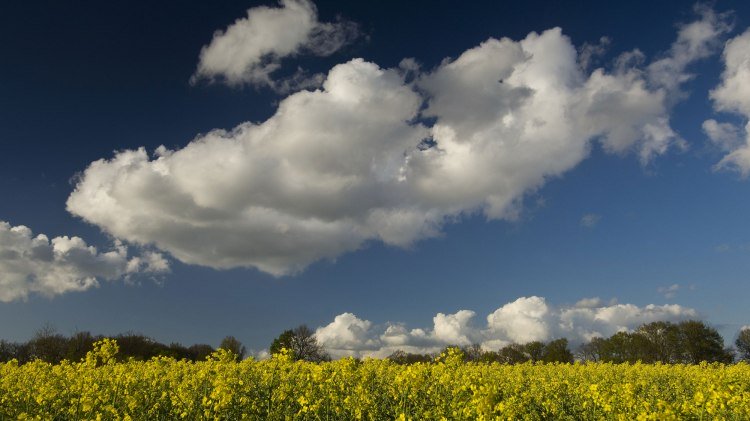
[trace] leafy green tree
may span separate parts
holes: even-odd
[[[80,361],[85,358],[86,354],[93,349],[94,342],[100,338],[93,336],[89,331],[85,331],[81,332],[78,332],[72,335],[68,340],[65,358],[69,361]]]
[[[597,337],[593,337],[589,342],[581,344],[577,349],[576,356],[579,360],[584,361],[598,362],[603,360],[607,352],[608,342],[607,338]]]
[[[540,341],[534,341],[524,344],[512,343],[500,349],[494,356],[497,361],[508,364],[514,364],[523,363],[528,361],[535,362],[539,361],[550,362],[573,362],[573,355],[568,348],[568,342],[566,338],[562,338],[545,343]]]
[[[525,346],[519,344],[513,343],[501,348],[498,352],[498,361],[502,363],[511,364],[515,364],[522,363],[530,360],[530,358],[526,352]]]
[[[116,336],[112,338],[117,342],[119,349],[117,356],[117,360],[126,360],[130,358],[137,360],[148,360],[154,357],[162,355],[168,355],[164,352],[167,347],[163,344],[158,342],[151,338],[142,334],[133,332],[127,332]]]
[[[485,351],[478,360],[478,361],[483,363],[502,362],[501,360],[498,352],[490,351]]]
[[[662,362],[667,363],[683,363],[696,364],[702,361],[715,362],[731,362],[733,358],[732,353],[723,348],[723,340],[717,331],[701,321],[690,320],[675,324],[670,322],[655,322],[643,325],[633,332],[619,332],[606,339],[596,338],[579,348],[580,359],[618,363],[642,361],[644,363]]]
[[[402,350],[396,350],[386,358],[397,364],[412,364],[420,362],[423,363],[432,362],[432,356],[426,354],[408,353]]]
[[[188,351],[189,357],[192,361],[204,361],[210,355],[215,351],[213,347],[207,344],[195,344],[188,347]]]
[[[273,355],[280,353],[282,349],[293,350],[293,338],[294,334],[293,330],[289,329],[284,331],[276,338],[272,342],[269,349],[270,354]]]
[[[161,355],[171,357],[177,360],[190,359],[190,355],[188,349],[188,348],[177,342],[173,342],[167,347],[163,350]]]
[[[531,362],[535,362],[543,360],[543,356],[545,345],[542,341],[533,341],[527,343],[523,345],[523,349],[528,358]]]
[[[648,354],[644,359],[644,361],[654,362],[658,361],[666,363],[675,363],[680,361],[682,352],[681,340],[679,327],[671,322],[657,321],[640,326],[636,332],[647,340],[648,344],[644,346],[644,352]]]
[[[632,363],[639,361],[648,363],[652,362],[651,357],[653,354],[650,343],[646,337],[634,333],[622,332],[618,332],[602,342],[599,343],[599,349],[598,349],[600,360],[604,362],[623,363],[627,362]]]
[[[544,347],[542,351],[541,360],[549,363],[553,362],[568,363],[573,363],[573,355],[568,348],[568,342],[566,338],[561,338],[548,342]]]
[[[691,320],[678,323],[685,362],[696,364],[703,361],[712,362],[731,362],[733,358],[730,352],[724,349],[723,340],[717,330],[708,326],[702,321]]]

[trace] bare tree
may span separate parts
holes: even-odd
[[[285,331],[274,340],[270,347],[271,354],[277,354],[283,349],[291,350],[293,359],[315,362],[328,361],[330,357],[316,339],[313,332],[310,328],[303,324],[294,329]]]
[[[480,344],[474,343],[471,345],[462,347],[461,349],[463,352],[467,361],[480,361],[483,357],[485,353]]]
[[[741,330],[735,343],[740,358],[746,361],[750,361],[750,327],[746,327]]]
[[[241,360],[245,357],[246,353],[246,349],[244,345],[237,339],[233,336],[226,336],[221,342],[219,348],[229,351],[233,353],[237,356],[237,361]]]
[[[33,338],[27,344],[32,358],[36,358],[51,363],[58,363],[65,358],[68,344],[67,338],[57,332],[55,328],[50,324],[46,324],[36,332]]]

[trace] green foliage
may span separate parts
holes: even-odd
[[[401,350],[397,350],[387,357],[387,359],[397,364],[401,365],[419,363],[427,363],[432,361],[432,356],[426,354],[422,354],[408,353]]]
[[[276,338],[272,342],[269,349],[270,354],[273,355],[280,353],[284,349],[291,350],[293,346],[293,338],[294,334],[292,330],[290,329],[283,332]]]
[[[187,348],[188,359],[192,361],[204,361],[215,351],[213,347],[207,344],[194,344]]]
[[[720,362],[727,363],[732,361],[732,354],[723,348],[723,340],[717,331],[701,321],[688,320],[676,324],[669,322],[655,322],[643,325],[633,332],[619,332],[606,339],[602,338],[596,338],[579,348],[578,356],[581,360],[620,363],[634,363],[639,361],[645,363],[680,363],[697,364],[704,361],[709,362]]]
[[[573,355],[568,348],[568,341],[564,337],[550,342],[545,345],[542,351],[541,360],[548,363],[558,362],[563,363],[572,363],[574,360]]]
[[[87,354],[93,350],[95,342],[100,341],[106,337],[99,335],[95,336],[88,332],[78,332],[69,337],[65,337],[48,326],[39,330],[31,340],[25,343],[17,343],[0,340],[0,362],[10,361],[14,359],[21,363],[26,363],[36,360],[57,364],[63,361],[76,362],[85,359]],[[215,350],[210,345],[200,344],[187,348],[178,343],[167,345],[158,342],[144,335],[133,333],[119,334],[111,339],[117,339],[120,349],[116,358],[121,361],[133,360],[144,361],[156,357],[169,357],[177,360],[186,359],[192,361],[202,361]]]
[[[700,321],[691,320],[682,322],[678,325],[681,337],[681,340],[684,351],[683,357],[686,362],[696,364],[703,361],[712,362],[732,362],[732,355],[723,347],[723,339],[717,331]]]
[[[530,356],[527,352],[525,345],[517,344],[513,343],[504,347],[499,350],[498,355],[498,361],[503,363],[510,364],[516,364],[525,362],[530,360]]]

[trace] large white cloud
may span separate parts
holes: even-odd
[[[254,267],[277,276],[295,272],[318,260],[331,259],[373,240],[404,247],[439,233],[443,224],[467,213],[482,212],[490,219],[515,217],[525,195],[572,168],[587,156],[592,141],[600,140],[606,150],[616,153],[636,152],[644,163],[682,141],[669,125],[670,91],[679,87],[650,82],[647,69],[621,59],[614,73],[599,68],[590,73],[583,72],[571,41],[557,28],[516,41],[491,39],[428,72],[417,74],[413,83],[406,83],[401,69],[384,69],[358,58],[330,69],[321,90],[297,92],[280,101],[276,114],[261,124],[244,123],[229,131],[215,130],[174,151],[160,147],[152,158],[144,149],[121,151],[111,159],[95,161],[84,171],[67,203],[68,210],[116,237],[138,244],[152,244],[184,262],[217,268]],[[673,47],[659,60],[673,59],[672,71],[683,71],[691,61],[705,56],[704,48]],[[699,27],[724,24],[712,15],[703,14]],[[689,45],[682,29],[675,45]],[[708,37],[689,37],[701,45],[710,44]],[[699,31],[719,35],[719,29]]]
[[[281,102],[275,116],[260,125],[246,123],[229,132],[214,131],[173,152],[161,148],[151,160],[144,149],[120,152],[113,159],[96,161],[85,171],[67,204],[69,210],[120,238],[139,243],[152,243],[184,262],[220,268],[251,266],[279,276],[299,269],[321,258],[333,258],[362,244],[367,239],[376,238],[390,244],[405,245],[435,230],[429,225],[430,212],[440,214],[412,203],[409,184],[402,180],[406,154],[427,135],[424,127],[407,123],[416,116],[422,99],[392,70],[383,70],[360,59],[332,68],[322,90],[297,92]]]
[[[526,343],[532,341],[547,341],[562,337],[569,338],[573,347],[594,337],[607,337],[619,331],[632,330],[645,323],[656,321],[676,321],[699,318],[695,310],[677,305],[657,305],[651,304],[641,307],[631,304],[604,304],[598,298],[582,300],[574,306],[552,307],[541,297],[523,297],[502,306],[486,317],[486,326],[474,326],[471,322],[476,313],[469,310],[461,310],[453,314],[438,313],[433,319],[433,326],[429,329],[410,329],[399,323],[374,324],[348,312],[335,317],[333,322],[316,330],[316,338],[334,357],[351,356],[363,357],[368,356],[385,357],[397,350],[418,353],[436,352],[449,345],[468,345],[474,343],[480,344],[483,349],[496,351],[509,343]]]
[[[251,84],[286,90],[290,82],[302,88],[311,82],[315,82],[318,77],[302,78],[303,74],[299,73],[292,78],[281,81],[275,81],[271,74],[281,67],[281,59],[304,52],[322,56],[330,55],[357,36],[357,27],[352,23],[343,21],[334,23],[318,22],[316,6],[308,0],[281,0],[278,9],[262,6],[248,9],[246,18],[239,19],[224,31],[217,31],[210,43],[201,50],[199,63],[193,81],[203,78],[212,80],[217,79],[230,85]]]
[[[128,258],[128,252],[125,246],[117,242],[110,251],[101,252],[78,237],[61,236],[50,239],[44,234],[33,235],[31,230],[25,226],[11,226],[8,222],[0,221],[0,301],[6,302],[26,298],[33,292],[49,297],[73,291],[81,291],[98,286],[98,279],[113,280],[138,273],[163,273],[169,270],[168,262],[159,253],[147,252],[141,255]]]
[[[717,164],[717,168],[729,168],[736,169],[745,178],[750,172],[750,28],[743,33],[727,42],[724,49],[723,56],[725,66],[720,83],[711,93],[711,97],[714,102],[714,108],[718,111],[734,113],[740,115],[745,121],[746,126],[742,129],[729,123],[719,123],[712,119],[704,122],[703,128],[713,142],[730,152]],[[740,140],[744,137],[744,141]]]

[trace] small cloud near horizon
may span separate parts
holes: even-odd
[[[682,286],[676,283],[668,286],[658,287],[657,292],[663,295],[666,299],[670,299],[674,298],[679,290],[682,289]],[[691,286],[691,290],[695,288]]]
[[[725,253],[731,251],[731,247],[729,244],[723,243],[725,244],[721,244],[714,247],[714,250],[719,253]]]

